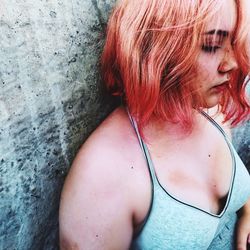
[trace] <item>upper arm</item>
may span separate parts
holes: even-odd
[[[102,151],[97,149],[94,153],[93,150],[83,149],[79,152],[74,162],[66,179],[62,193],[59,213],[60,233],[60,241],[61,249],[65,249],[97,250],[101,249],[105,250],[120,249],[129,249],[130,242],[132,237],[132,217],[128,198],[130,192],[124,188],[122,184],[125,180],[121,178],[114,164],[107,155],[103,154],[104,147]]]

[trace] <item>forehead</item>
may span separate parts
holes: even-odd
[[[217,14],[210,20],[207,22],[206,27],[206,31],[213,30],[225,30],[229,32],[229,33],[233,32],[236,26],[237,18],[237,8],[235,0],[219,0],[221,1],[221,5],[219,10]]]

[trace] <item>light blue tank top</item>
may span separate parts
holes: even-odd
[[[212,250],[233,250],[235,242],[235,229],[237,218],[236,212],[244,205],[250,196],[250,177],[248,172],[231,143],[227,138],[222,128],[210,117],[205,113],[201,112],[223,135],[231,153],[232,159],[232,174],[230,186],[225,206],[221,212],[217,215],[186,203],[173,196],[166,190],[162,186],[158,179],[147,147],[140,136],[136,123],[130,115],[130,119],[138,137],[139,142],[146,159],[151,178],[152,186],[152,195],[150,209],[139,233],[134,238],[131,245],[131,250],[203,250],[207,249]]]

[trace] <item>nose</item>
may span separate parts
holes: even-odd
[[[231,47],[230,49],[226,49],[228,50],[226,51],[224,57],[221,62],[218,68],[218,72],[221,73],[230,73],[232,71],[237,69],[238,68],[238,64],[235,55],[234,51]]]

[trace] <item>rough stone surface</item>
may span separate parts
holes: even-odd
[[[233,142],[233,143],[241,158],[245,164],[250,174],[250,122],[248,122],[243,125],[233,129],[232,131],[233,138],[232,136]]]
[[[100,78],[98,72],[98,59],[102,47],[104,30],[107,17],[113,1],[96,0],[70,1],[55,0],[51,1],[43,0],[0,0],[0,136],[0,249],[4,250],[21,249],[58,249],[58,209],[60,193],[65,176],[76,152],[81,144],[112,108],[113,102],[105,97],[100,84]]]
[[[60,194],[64,179],[68,171],[73,158],[80,146],[90,133],[111,110],[115,104],[112,99],[107,98],[101,87],[98,69],[98,60],[103,43],[103,35],[108,14],[115,0],[73,0],[69,1],[55,0],[0,0],[0,156],[0,250],[52,249],[58,249],[58,210]],[[234,141],[249,168],[249,124],[234,131]]]
[[[238,152],[238,153],[246,166],[250,174],[250,121],[248,121],[240,125],[239,125],[235,128],[232,129],[232,140],[235,147]],[[247,81],[248,79],[247,91],[249,99],[250,97],[250,80],[248,77]]]

